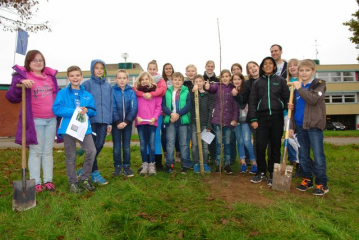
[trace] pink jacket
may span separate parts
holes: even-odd
[[[163,97],[165,94],[167,89],[167,85],[163,78],[162,79],[161,75],[156,75],[155,78],[160,78],[160,80],[156,83],[157,85],[156,91],[150,92],[152,97]],[[138,91],[134,86],[133,89],[135,92],[137,97],[142,97],[144,93],[142,91]]]
[[[137,122],[137,117],[150,120],[151,118],[155,118],[156,119],[154,125],[154,126],[158,127],[158,117],[159,117],[161,113],[161,109],[162,97],[158,96],[159,97],[152,97],[152,99],[148,100],[143,97],[137,97],[138,107],[138,112],[135,121],[135,126],[140,125],[145,125],[150,123],[146,121],[144,121],[140,123]]]

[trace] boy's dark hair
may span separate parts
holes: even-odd
[[[175,72],[174,74],[173,72],[172,79],[173,80],[175,78],[180,78],[183,82],[184,80],[184,76],[179,72]]]
[[[79,71],[81,74],[82,76],[82,72],[80,68],[81,67],[75,66],[70,66],[67,70],[67,76],[69,76],[69,73],[75,71]]]
[[[165,65],[164,63],[162,74],[163,79],[167,82],[169,80],[166,75],[165,72],[165,68],[168,64],[169,65],[172,67],[172,74],[175,72],[173,67],[171,63],[166,63]]]
[[[275,46],[279,46],[277,47],[281,50],[279,51],[282,51],[282,47],[278,44],[273,44],[270,48],[270,49]]]
[[[36,50],[30,50],[26,55],[24,63],[25,69],[28,71],[26,72],[30,72],[31,70],[30,66],[29,66],[32,60],[34,60],[35,56],[38,54],[40,54],[44,62],[43,69],[40,71],[43,72],[46,66],[46,62],[44,57],[42,53],[40,51]]]
[[[243,72],[243,70],[241,64],[237,63],[234,63],[231,67],[231,72],[233,72],[233,67],[235,66],[239,67],[242,72]]]

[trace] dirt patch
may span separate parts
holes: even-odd
[[[232,205],[237,202],[247,203],[254,204],[264,207],[268,205],[275,204],[279,199],[284,198],[292,198],[293,196],[308,197],[312,195],[307,192],[302,192],[295,190],[298,181],[292,181],[291,192],[282,192],[273,190],[268,186],[266,181],[256,184],[250,182],[251,177],[255,175],[250,174],[230,175],[222,174],[222,177],[217,173],[212,173],[209,177],[203,178],[203,181],[207,183],[210,189],[212,198],[220,198],[229,204]]]

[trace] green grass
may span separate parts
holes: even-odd
[[[358,137],[359,139],[359,130],[351,130],[339,131],[329,130],[325,130],[323,131],[324,137]]]
[[[227,203],[222,199],[212,197],[217,195],[211,191],[206,181],[214,176],[208,175],[203,177],[190,173],[186,175],[170,175],[166,173],[160,173],[152,177],[143,177],[136,175],[133,179],[111,178],[112,166],[112,152],[110,148],[105,148],[99,157],[99,168],[110,183],[106,186],[98,186],[95,192],[78,195],[69,193],[65,167],[64,163],[65,159],[63,149],[54,150],[54,182],[58,188],[56,193],[43,192],[37,195],[37,206],[25,212],[12,212],[12,181],[21,179],[20,168],[20,150],[0,150],[2,164],[0,182],[0,239],[181,239],[308,239],[359,239],[359,202],[358,198],[359,194],[359,149],[358,145],[338,146],[325,144],[325,151],[327,158],[330,193],[323,197],[313,197],[310,192],[294,194],[296,190],[292,189],[290,193],[280,194],[268,189],[264,183],[258,194],[271,200],[272,204],[260,205],[252,203],[237,202],[233,204]],[[132,169],[136,170],[141,165],[139,148],[135,145],[131,150]],[[82,161],[83,157],[79,157],[78,166]],[[297,184],[299,179],[293,179]]]

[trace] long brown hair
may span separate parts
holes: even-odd
[[[36,50],[30,50],[26,55],[24,63],[25,69],[26,69],[28,73],[29,72],[31,71],[30,64],[32,60],[34,60],[36,55],[39,54],[40,54],[44,62],[44,65],[42,70],[40,71],[43,72],[46,66],[46,62],[44,57],[42,53],[40,51]]]

